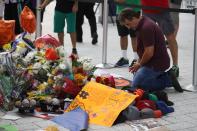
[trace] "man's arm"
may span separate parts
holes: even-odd
[[[41,9],[45,8],[51,1],[54,1],[52,0],[44,0],[44,1],[40,6]]]
[[[152,57],[154,53],[154,46],[148,46],[150,47],[145,47],[145,50],[143,55],[140,61],[139,62],[140,65],[143,65],[149,61]]]
[[[147,63],[152,57],[154,53],[154,46],[147,46],[149,47],[145,47],[145,48],[142,58],[138,61],[130,68],[130,72],[134,73],[135,72],[143,65]]]
[[[115,2],[120,3],[124,3],[126,1],[124,0],[114,0]]]
[[[78,0],[74,0],[74,4],[72,10],[72,11],[76,13],[78,10]]]

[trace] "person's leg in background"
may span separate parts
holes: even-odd
[[[94,5],[96,4],[92,3],[85,3],[87,4],[86,8],[87,7],[85,11],[85,14],[88,20],[90,27],[92,40],[92,44],[95,45],[98,41],[97,26],[96,19],[94,11]]]
[[[177,35],[179,28],[179,13],[177,12],[172,12],[170,13],[174,27],[174,33],[176,39]],[[174,1],[170,0],[170,7],[173,8],[180,9],[181,8],[182,0],[172,0]],[[177,65],[173,64],[176,65],[172,67],[172,68],[175,72],[177,77],[179,76],[179,72],[178,68],[179,70],[178,66],[175,66],[178,65],[178,61],[176,64]],[[178,44],[177,47],[178,49]]]
[[[55,11],[54,18],[54,32],[58,34],[58,38],[61,45],[64,46],[64,34],[65,20],[66,16],[65,13],[59,12],[60,11]]]
[[[178,46],[175,36],[175,34],[173,33],[166,35],[166,38],[169,44],[169,47],[171,54],[173,62],[173,64],[172,68],[174,71],[176,75],[176,77],[179,77],[179,73],[178,60]]]
[[[128,40],[128,36],[129,32],[128,28],[127,28],[124,26],[120,25],[119,20],[116,20],[117,27],[119,38],[120,36],[120,44],[122,55],[122,56],[115,65],[115,67],[120,67],[127,66],[129,65],[129,61],[127,57]]]
[[[73,13],[68,13],[66,14],[67,28],[67,33],[71,34],[70,35],[70,37],[72,45],[72,54],[76,55],[77,57],[78,55],[76,47],[76,43],[77,39],[75,38],[77,38],[76,33],[76,13],[71,12]]]
[[[175,30],[174,34],[175,32],[175,36],[176,38],[179,28],[179,12],[171,12],[171,14],[170,12],[171,16],[174,26]],[[181,8],[182,0],[169,0],[170,2],[170,6],[171,8],[180,9]]]
[[[84,4],[79,2],[78,5],[78,9],[76,19],[76,30],[77,38],[77,42],[82,43],[83,41],[83,33],[82,26],[84,22],[84,15],[85,9],[83,5]]]
[[[167,13],[163,13],[162,15],[158,16],[159,20],[158,18],[158,23],[161,28],[163,31],[168,42],[170,51],[171,53],[173,64],[172,68],[176,75],[176,77],[179,77],[179,73],[178,60],[178,46],[175,34],[175,30],[171,17],[169,12],[165,12]]]

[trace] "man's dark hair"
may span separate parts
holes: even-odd
[[[121,24],[125,22],[126,18],[127,20],[131,20],[134,18],[132,17],[140,18],[140,13],[141,15],[140,11],[137,12],[130,8],[126,8],[122,10],[118,17],[119,21]]]

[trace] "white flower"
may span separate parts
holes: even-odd
[[[36,52],[34,51],[29,52],[25,57],[24,60],[25,62],[29,62],[33,59],[36,54]]]
[[[47,73],[48,78],[49,77],[54,76],[50,73]]]
[[[42,83],[46,86],[49,84],[46,82]]]
[[[33,67],[33,73],[37,74],[39,70],[42,66],[41,63],[38,62],[34,64]]]
[[[64,57],[67,55],[66,52],[64,48],[64,46],[61,46],[57,47],[57,50],[59,54],[59,56]]]
[[[93,60],[91,58],[87,57],[82,57],[78,59],[78,62],[85,63],[89,63]]]
[[[83,69],[87,71],[92,69],[94,66],[92,64],[88,63],[83,63]]]
[[[43,69],[48,70],[49,70],[49,66],[46,64],[45,63],[42,67]]]
[[[60,63],[59,66],[59,68],[63,70],[66,69],[66,65],[62,63]]]
[[[60,74],[56,76],[58,79],[62,79],[64,77],[62,76],[64,75]]]
[[[17,46],[16,48],[16,52],[21,55],[23,55],[27,50],[28,49],[20,46]]]
[[[33,69],[40,69],[42,67],[41,63],[38,62],[33,65]]]

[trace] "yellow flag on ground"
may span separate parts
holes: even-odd
[[[121,111],[123,110],[131,103],[135,100],[136,96],[121,90],[112,88],[95,82],[89,82],[89,83],[84,86],[84,87],[76,97],[67,109],[66,111],[70,111],[78,107],[80,107],[89,114],[89,123],[94,124],[106,126],[112,126],[113,123],[116,119]]]

